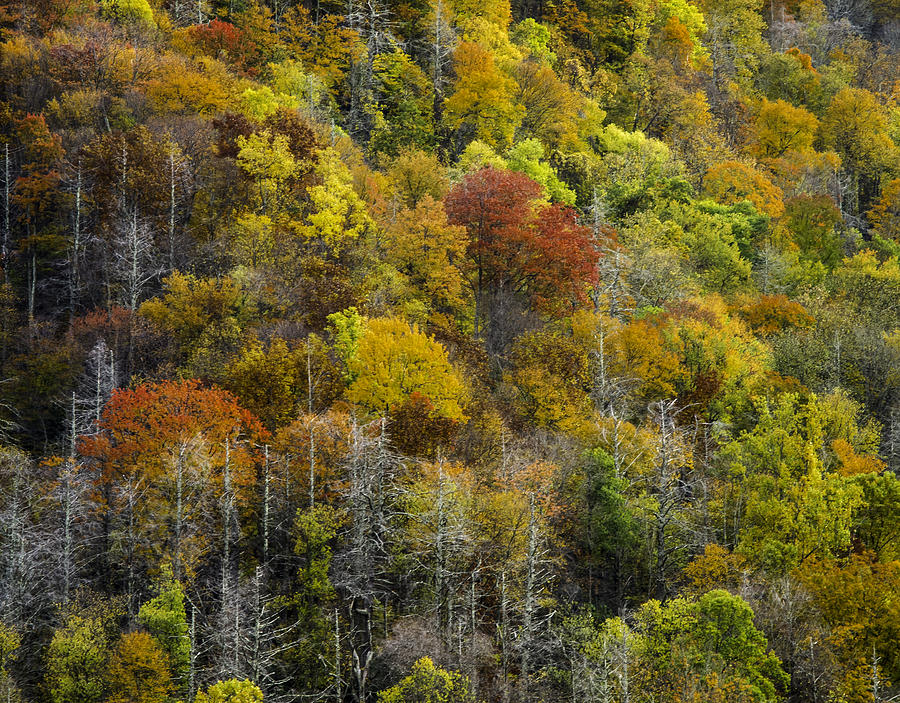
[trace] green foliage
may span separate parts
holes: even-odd
[[[686,685],[700,696],[709,696],[717,688],[733,691],[740,701],[772,701],[787,685],[789,680],[777,656],[769,651],[766,638],[753,623],[753,611],[744,600],[723,590],[713,590],[695,601],[677,598],[662,604],[654,600],[642,605],[635,617],[635,630],[639,638],[635,646],[641,667],[637,675],[648,682],[651,689],[659,693],[659,700],[678,700],[676,692]]]
[[[51,700],[55,703],[98,703],[106,697],[108,687],[105,673],[112,647],[110,639],[110,614],[69,615],[64,626],[55,632],[47,650],[46,659],[47,685]]]
[[[434,143],[434,128],[432,122],[433,97],[430,84],[424,72],[398,47],[391,52],[379,55],[373,62],[373,70],[377,93],[379,97],[374,119],[375,124],[369,146],[374,153],[396,156],[402,148],[409,147],[430,150]]]
[[[249,680],[228,679],[217,683],[209,687],[205,692],[199,691],[193,703],[263,703],[263,692]]]
[[[190,664],[191,644],[188,632],[188,625],[184,603],[185,597],[183,587],[179,581],[173,579],[160,582],[158,595],[141,605],[137,618],[158,642],[168,659],[168,667],[173,679],[182,685],[186,684]]]
[[[551,36],[550,30],[544,25],[529,17],[516,24],[512,29],[510,33],[511,40],[524,49],[537,60],[552,66],[557,63],[557,56],[549,47]]]
[[[363,318],[354,306],[342,311],[327,316],[332,330],[332,344],[338,357],[343,361],[352,377],[352,368],[358,355],[359,341],[363,331]]]
[[[304,631],[304,640],[289,652],[289,660],[303,672],[303,679],[313,686],[320,686],[329,676],[330,670],[323,658],[323,653],[334,649],[332,608],[336,597],[334,588],[329,578],[329,570],[332,566],[333,546],[347,517],[330,505],[320,503],[298,511],[294,521],[294,552],[300,561],[296,589],[289,600],[296,612],[299,625]]]
[[[862,503],[861,491],[853,481],[840,474],[833,458],[824,463],[820,447],[842,437],[859,445],[864,433],[855,422],[856,405],[842,401],[841,397],[812,398],[803,406],[794,395],[785,394],[773,405],[761,404],[757,426],[733,442],[723,453],[729,475],[741,478],[744,484],[740,497],[742,515],[738,550],[753,561],[775,572],[787,570],[814,556],[821,558],[840,553],[849,546],[854,513]],[[739,498],[733,494],[728,501]]]
[[[576,197],[574,191],[564,184],[548,162],[542,160],[544,156],[544,146],[536,139],[527,139],[519,142],[506,153],[506,165],[510,170],[522,172],[543,186],[548,197],[551,201],[574,205]]]
[[[430,658],[425,657],[414,663],[411,673],[396,685],[378,693],[378,703],[470,703],[475,700],[469,691],[467,678],[457,672],[449,672],[435,665]]]

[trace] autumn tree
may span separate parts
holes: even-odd
[[[367,319],[355,355],[350,362],[349,369],[354,378],[347,391],[348,399],[377,414],[387,414],[393,406],[401,406],[414,392],[426,397],[435,405],[438,413],[450,419],[460,420],[464,418],[465,387],[457,372],[452,366],[442,345],[413,325],[397,318]]]
[[[573,210],[557,205],[542,205],[535,202],[541,194],[540,186],[525,175],[487,167],[465,177],[447,196],[446,207],[451,223],[465,225],[469,233],[468,255],[472,263],[468,281],[475,294],[476,320],[483,334],[484,326],[490,326],[489,334],[497,336],[491,347],[503,346],[501,341],[510,334],[510,319],[516,320],[515,306],[524,304],[538,312],[559,313],[585,297],[586,287],[593,279],[596,255],[590,242],[588,229],[578,223]]]
[[[466,230],[461,226],[448,223],[443,206],[429,195],[424,195],[413,209],[403,209],[386,229],[383,239],[386,257],[407,279],[409,287],[408,297],[421,300],[426,313],[437,313],[445,315],[459,314],[464,309],[465,297],[463,270],[466,264],[465,255],[467,243]],[[414,308],[410,304],[409,312],[413,314]]]
[[[900,238],[900,179],[892,179],[882,188],[880,197],[867,214],[867,218],[875,231],[881,236],[893,240]]]
[[[779,158],[789,151],[799,151],[811,148],[818,129],[818,121],[815,116],[803,108],[794,106],[782,100],[771,102],[764,98],[756,118],[756,149],[761,158]]]
[[[704,194],[723,204],[733,204],[748,199],[760,211],[773,217],[779,217],[784,209],[782,192],[764,174],[752,167],[742,163],[729,161],[719,164],[708,171],[704,179]]]
[[[411,674],[391,688],[378,692],[378,703],[408,703],[415,701],[422,703],[467,703],[474,699],[470,692],[466,678],[457,672],[450,672],[435,666],[431,659],[426,657],[415,662]]]
[[[228,679],[212,685],[205,691],[199,691],[193,703],[262,703],[263,699],[262,691],[249,680]]]
[[[785,201],[785,212],[779,226],[786,230],[790,238],[799,249],[802,258],[812,261],[820,261],[826,266],[833,266],[838,263],[843,251],[843,238],[840,232],[841,214],[831,197],[821,195],[817,196],[801,195]]]
[[[140,560],[170,561],[175,578],[191,575],[210,547],[200,534],[200,524],[211,519],[222,531],[225,542],[241,538],[229,522],[236,520],[236,507],[249,502],[256,479],[257,443],[266,435],[259,422],[228,393],[215,388],[203,388],[196,380],[143,385],[134,389],[117,391],[105,408],[99,434],[84,441],[80,452],[99,461],[102,473],[101,484],[106,500],[106,534],[108,557],[124,570],[130,592]],[[121,535],[113,543],[110,529]],[[230,543],[221,545],[225,553],[234,546]]]
[[[487,50],[472,42],[463,42],[457,48],[454,55],[454,67],[457,77],[452,92],[446,100],[444,106],[445,121],[449,126],[458,130],[460,137],[456,151],[461,151],[463,145],[473,138],[479,139],[492,146],[501,147],[508,146],[525,110],[514,101],[515,81],[500,70],[493,55]]]
[[[634,682],[646,695],[659,696],[661,700],[682,700],[697,697],[706,700],[725,700],[723,694],[728,691],[728,699],[741,701],[770,700],[786,687],[788,679],[777,656],[769,651],[766,638],[753,623],[753,612],[744,600],[723,590],[712,590],[693,602],[683,598],[672,599],[663,605],[654,600],[643,605],[635,615],[635,630],[640,639],[635,648],[639,652]]]
[[[96,601],[71,607],[63,625],[54,633],[46,653],[46,684],[53,703],[98,702],[104,699],[109,691],[106,670],[113,644],[118,613],[115,604]]]
[[[886,113],[873,94],[864,89],[847,87],[841,90],[833,97],[822,118],[821,130],[824,143],[835,150],[842,158],[844,166],[853,174],[854,184],[851,193],[852,201],[850,205],[854,213],[866,209],[874,196],[878,178],[882,172],[894,172],[897,167],[897,148],[888,133]]]
[[[161,703],[167,700],[172,688],[167,658],[154,639],[146,633],[134,632],[122,636],[111,657],[107,674],[111,693],[109,701],[117,703]]]

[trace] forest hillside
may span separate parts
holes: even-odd
[[[882,703],[900,699],[900,4],[894,0],[11,0],[0,0],[0,692],[5,703],[776,703]]]

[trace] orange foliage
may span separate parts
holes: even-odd
[[[736,161],[727,161],[714,166],[707,171],[704,181],[704,194],[722,204],[729,205],[748,200],[760,211],[774,218],[779,217],[784,211],[783,192],[768,179],[764,174],[752,167]]]
[[[871,473],[879,473],[885,469],[885,463],[875,456],[857,454],[851,444],[843,438],[839,438],[832,441],[831,446],[840,463],[839,470],[840,475],[849,476]]]
[[[791,300],[783,294],[778,295],[763,295],[756,301],[739,307],[736,312],[755,333],[765,336],[770,335],[790,327],[806,329],[812,326],[815,318],[808,314],[801,304]]]

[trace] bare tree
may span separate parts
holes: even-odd
[[[161,272],[149,225],[139,217],[137,206],[131,206],[123,209],[117,229],[113,255],[116,278],[120,285],[120,293],[123,304],[133,313],[136,311],[147,287]]]
[[[449,84],[451,74],[450,64],[458,39],[452,25],[451,11],[446,0],[432,0],[430,10],[429,20],[430,34],[428,52],[432,69],[431,74],[434,97],[433,110],[434,124],[441,124],[446,89]]]
[[[372,633],[373,608],[378,597],[387,595],[387,567],[394,509],[392,477],[397,465],[397,457],[390,451],[385,418],[363,425],[353,421],[346,464],[348,486],[346,498],[350,520],[348,533],[345,539],[347,546],[334,560],[335,585],[347,604],[349,628],[347,639],[350,647],[352,679],[350,694],[355,701],[361,702],[367,700],[367,678],[374,653]]]
[[[117,366],[113,352],[102,338],[99,338],[86,359],[85,368],[72,401],[72,417],[74,421],[72,436],[92,435],[99,431],[99,425],[103,411],[113,392],[118,387]]]
[[[653,559],[652,586],[657,598],[664,599],[668,593],[668,576],[673,556],[688,547],[683,540],[672,539],[672,527],[680,526],[681,510],[691,492],[687,484],[687,466],[690,456],[683,431],[675,424],[679,412],[675,399],[654,402],[650,407],[650,416],[657,433],[656,454],[648,484],[648,492],[654,500],[647,516],[652,533]]]

